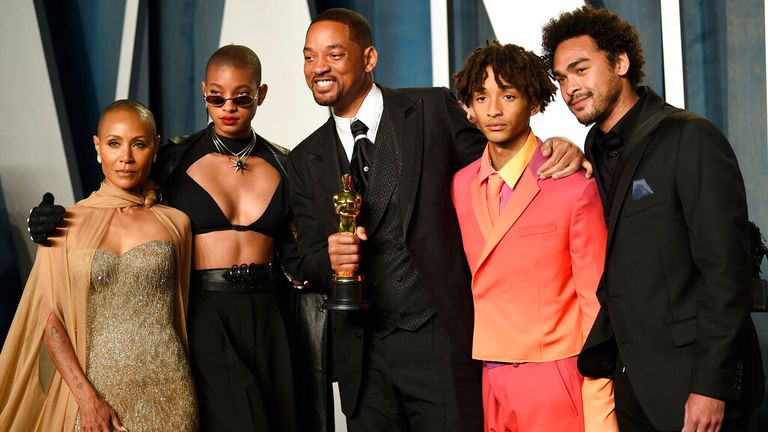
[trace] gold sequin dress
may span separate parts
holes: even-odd
[[[155,240],[142,243],[119,256],[97,249],[92,262],[92,277],[87,310],[87,377],[107,403],[114,408],[124,426],[131,431],[194,431],[197,427],[197,404],[187,356],[174,326],[175,250],[171,242]]]

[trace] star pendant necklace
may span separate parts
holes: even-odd
[[[242,174],[249,169],[245,159],[250,155],[256,144],[255,134],[251,128],[251,138],[249,143],[239,152],[235,152],[228,148],[218,136],[215,131],[211,131],[213,144],[219,153],[228,157],[232,163],[232,167],[235,173],[239,172]]]

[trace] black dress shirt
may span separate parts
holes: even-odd
[[[615,193],[613,180],[619,177],[624,166],[622,155],[626,145],[636,128],[647,92],[641,87],[639,99],[627,113],[606,133],[599,129],[596,134],[593,148],[594,158],[593,162],[596,172],[597,181],[604,195],[604,210],[607,214],[611,207]]]

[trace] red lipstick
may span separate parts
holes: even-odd
[[[237,117],[229,116],[224,116],[226,117],[221,117],[220,119],[224,124],[229,126],[233,125],[237,123],[238,119]]]

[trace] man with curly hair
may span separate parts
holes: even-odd
[[[464,249],[472,274],[474,309],[473,358],[484,361],[482,380],[486,431],[584,431],[616,430],[613,408],[612,383],[606,379],[585,379],[578,373],[576,360],[600,306],[595,295],[595,288],[602,272],[606,235],[602,206],[595,181],[577,174],[560,180],[538,178],[536,171],[544,160],[537,150],[541,142],[530,128],[530,117],[544,110],[557,90],[549,78],[546,65],[537,55],[518,46],[493,42],[472,52],[457,75],[457,96],[468,108],[488,141],[482,156],[455,174],[452,185],[452,196],[460,225]]]
[[[750,316],[748,226],[744,184],[733,150],[721,132],[709,120],[669,105],[649,87],[639,86],[643,78],[643,52],[636,30],[620,17],[605,10],[584,7],[551,20],[544,28],[543,51],[568,107],[582,124],[594,123],[584,144],[587,157],[594,165],[608,229],[605,269],[596,294],[602,306],[578,361],[579,371],[587,377],[613,377],[617,418],[621,431],[673,430],[694,431],[746,430],[750,412],[762,398],[764,379],[755,331]]]

